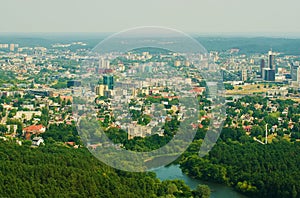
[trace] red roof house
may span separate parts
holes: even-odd
[[[46,131],[46,127],[44,127],[44,126],[40,124],[41,125],[32,125],[27,127],[23,129],[23,133],[26,139],[29,140],[30,140],[32,135],[38,135],[45,132]]]

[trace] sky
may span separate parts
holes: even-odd
[[[283,1],[275,0],[170,0],[63,0],[2,0],[1,4],[0,21],[0,32],[117,32],[139,26],[160,26],[167,27],[190,33],[235,33],[233,34],[244,33],[300,34],[300,11],[300,0],[287,0]]]

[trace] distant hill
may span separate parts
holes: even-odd
[[[285,54],[296,55],[300,55],[300,39],[292,38],[251,37],[240,37],[202,36],[195,36],[195,39],[201,43],[208,51],[224,51],[228,50],[232,48],[239,48],[241,53],[267,53],[272,47],[273,51],[281,52]],[[91,49],[104,39],[112,34],[106,33],[31,33],[19,33],[5,34],[1,33],[0,36],[0,43],[18,43],[22,47],[27,46],[31,47],[38,46],[51,47],[51,44],[58,43],[64,44],[76,41],[80,41],[84,42],[88,44],[85,48]]]
[[[259,37],[248,38],[240,37],[197,37],[196,40],[200,42],[208,51],[224,51],[232,48],[236,48],[240,49],[240,53],[264,53],[268,52],[271,48],[277,52],[281,52],[285,54],[296,55],[300,55],[300,39],[275,38]]]

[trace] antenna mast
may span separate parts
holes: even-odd
[[[266,125],[265,138],[265,144],[267,144],[268,131],[266,130],[268,130],[267,125],[266,123],[265,127]]]

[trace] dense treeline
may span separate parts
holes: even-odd
[[[143,173],[134,173],[119,171],[104,165],[91,155],[87,150],[82,148],[76,149],[50,144],[37,148],[31,148],[25,145],[20,146],[13,142],[4,142],[0,139],[0,195],[6,197],[127,197],[201,197],[207,197],[207,189],[201,187],[193,191],[181,181],[177,180],[171,181],[161,181],[155,178],[155,174],[151,172]]]
[[[51,124],[46,132],[41,135],[44,139],[45,139],[46,143],[60,142],[74,142],[77,144],[82,144],[79,136],[75,125],[71,125],[61,124],[57,125],[55,124]]]
[[[254,197],[300,197],[300,173],[299,168],[300,158],[299,154],[300,150],[300,142],[291,143],[284,141],[280,141],[276,143],[265,145],[257,143],[252,143],[248,142],[244,144],[239,143],[235,141],[219,141],[209,154],[209,155],[203,158],[200,158],[197,153],[202,141],[198,140],[193,143],[182,157],[180,161],[181,166],[184,172],[193,177],[200,179],[209,180],[230,185],[234,187],[239,191]]]

